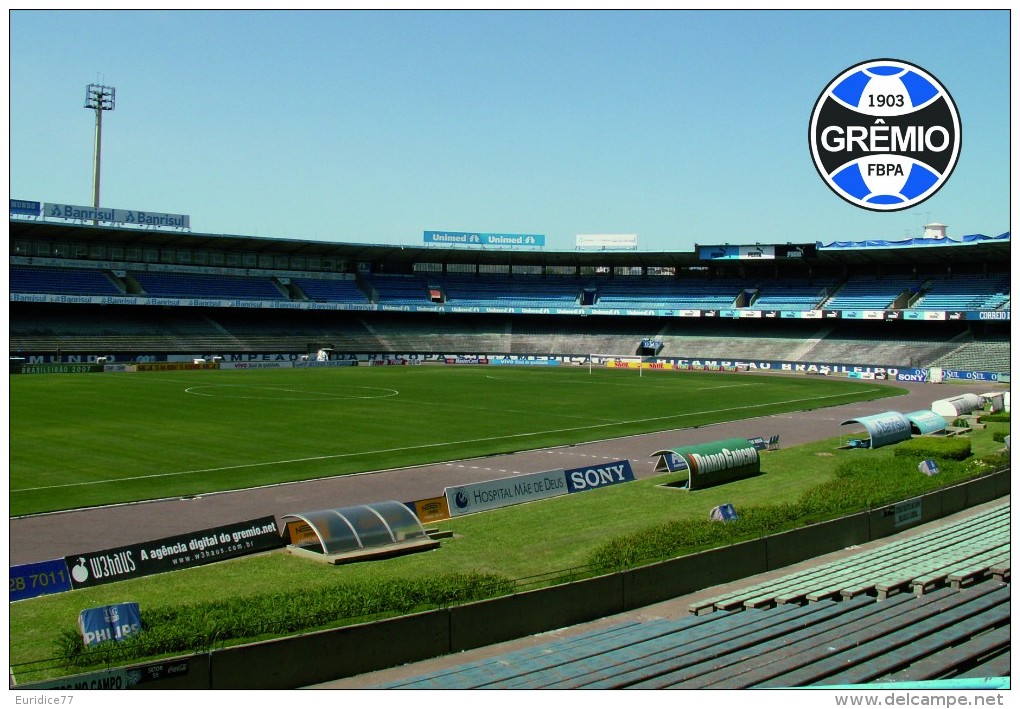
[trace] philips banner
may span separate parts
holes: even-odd
[[[111,605],[87,609],[80,612],[78,622],[80,632],[85,646],[93,646],[108,641],[114,641],[119,642],[134,634],[140,632],[142,628],[139,607],[137,603],[120,603]]]

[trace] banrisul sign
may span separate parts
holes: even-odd
[[[816,168],[824,182],[840,197],[855,206],[874,211],[896,211],[911,207],[933,196],[948,180],[959,158],[962,138],[960,117],[952,97],[938,79],[921,67],[896,59],[875,59],[852,66],[836,76],[819,95],[811,115],[809,134],[810,151]]]
[[[655,467],[656,471],[671,471],[681,470],[685,467],[690,472],[686,487],[690,491],[760,474],[760,459],[758,451],[747,438],[733,438],[687,447],[657,451],[654,455],[659,457]]]

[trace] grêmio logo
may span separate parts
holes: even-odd
[[[921,67],[897,59],[875,59],[852,66],[835,77],[819,95],[810,117],[809,136],[810,152],[816,169],[827,186],[845,201],[867,210],[889,212],[909,208],[933,196],[948,180],[959,158],[962,136],[960,117],[951,95],[936,78]]]

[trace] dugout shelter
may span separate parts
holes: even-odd
[[[688,471],[688,478],[683,488],[690,490],[708,487],[760,474],[760,458],[757,447],[747,438],[732,438],[699,445],[659,450],[652,455],[656,456],[655,472],[671,472]]]
[[[323,510],[287,514],[282,517],[288,548],[291,552],[335,564],[393,556],[437,547],[440,543],[430,538],[413,512],[404,504],[393,500]]]

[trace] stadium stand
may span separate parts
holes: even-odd
[[[883,310],[892,306],[904,293],[917,288],[916,284],[912,286],[905,278],[857,275],[849,279],[840,286],[833,295],[824,302],[822,307],[827,309],[870,310]]]
[[[1009,372],[1011,347],[1008,339],[995,338],[989,339],[967,341],[950,352],[933,359],[927,364],[947,369],[1000,372]]]
[[[947,580],[958,586],[965,580],[991,576],[991,566],[1009,561],[1010,504],[1003,504],[980,514],[914,537],[886,545],[779,579],[747,587],[718,597],[702,599],[688,609],[695,614],[740,608],[756,608],[781,604],[870,594],[882,599],[900,591],[911,590],[918,595],[933,588],[946,585]]]
[[[620,278],[596,282],[593,286],[597,291],[596,306],[602,308],[626,308],[639,309],[653,307],[683,309],[719,309],[732,308],[743,294],[747,283],[740,279],[704,279],[664,277],[659,276],[644,279]]]
[[[452,305],[464,305],[474,307],[524,307],[533,308],[556,307],[572,307],[578,304],[581,291],[584,285],[579,279],[569,277],[522,275],[508,276],[500,274],[490,274],[485,276],[446,274],[436,280],[446,293],[446,301]]]
[[[288,298],[268,277],[254,277],[218,274],[201,274],[170,272],[145,272],[135,271],[130,274],[139,285],[143,293],[151,296],[172,297],[233,298],[269,300],[283,300]]]
[[[825,600],[807,604],[720,612],[709,615],[624,623],[432,673],[380,685],[378,689],[708,689],[787,688],[946,678],[977,672],[1008,673],[1010,610],[1008,584],[988,580],[963,590],[944,588],[919,598],[906,593],[881,601],[865,595],[843,601]]]
[[[831,291],[835,291],[836,282],[826,282],[818,283],[803,279],[791,279],[787,280],[773,279],[758,282],[754,298],[747,306],[756,308],[765,309],[809,310],[817,309]]]
[[[658,357],[727,360],[775,360],[1009,372],[1009,307],[1008,238],[943,249],[843,249],[796,260],[704,261],[696,254],[491,252],[465,249],[412,249],[190,235],[177,236],[174,249],[163,248],[165,236],[58,224],[25,224],[11,220],[11,351],[39,357],[124,353],[307,353],[312,346],[329,345],[352,352],[411,352],[575,355],[600,354],[634,355],[642,338],[662,342]],[[220,301],[183,303],[145,302],[146,297]],[[120,297],[135,310],[120,311]]]
[[[379,684],[372,689],[650,689],[654,688],[721,689],[823,687],[1009,675],[1010,613],[1008,574],[1009,503],[1005,503],[943,525],[830,562],[692,604],[689,615],[679,618],[628,619],[501,654]],[[897,575],[924,583],[923,592],[911,593],[911,581],[895,580],[896,594],[880,593],[883,581]]]
[[[383,275],[377,274],[363,278],[371,291],[371,301],[391,305],[422,305],[430,302],[429,291],[429,279],[420,276],[400,275]]]
[[[649,337],[664,342],[659,357],[727,360],[778,360],[838,363],[858,363],[903,367],[935,366],[1009,373],[1009,340],[999,335],[978,338],[959,323],[928,323],[922,331],[907,324],[882,323],[883,335],[867,322],[741,321],[739,332],[728,322],[644,317],[513,316],[448,313],[425,319],[418,313],[352,311],[250,310],[239,308],[154,308],[36,303],[11,303],[10,351],[42,353],[103,352],[199,352],[244,353],[260,351],[306,353],[326,344],[352,352],[408,352],[540,354],[582,356],[592,354],[634,355],[641,340]]]
[[[319,302],[334,303],[353,303],[360,304],[369,303],[368,299],[355,280],[351,279],[328,279],[294,278],[292,282],[308,300]]]
[[[932,277],[925,285],[923,292],[918,300],[910,306],[915,309],[928,310],[995,310],[1009,307],[1009,276],[985,276],[974,274],[965,275]]]
[[[28,267],[10,266],[10,292],[91,295],[119,295],[123,293],[106,272],[98,269],[86,268]]]

